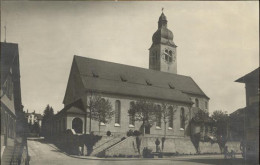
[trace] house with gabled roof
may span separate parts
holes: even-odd
[[[160,107],[162,103],[166,103],[170,105],[171,114],[167,126],[167,136],[178,137],[184,137],[187,132],[187,122],[183,120],[184,116],[188,116],[187,121],[191,119],[198,108],[203,109],[208,111],[209,98],[196,83],[191,77],[177,74],[177,47],[173,40],[173,33],[167,27],[167,19],[163,12],[158,20],[158,29],[154,34],[152,38],[153,43],[149,50],[149,69],[131,66],[74,55],[63,103],[64,107],[55,117],[56,124],[53,132],[59,133],[68,129],[73,129],[76,133],[85,134],[98,131],[99,126],[97,121],[90,121],[88,117],[89,110],[87,105],[90,95],[97,94],[110,101],[115,112],[113,119],[107,124],[101,123],[101,132],[105,134],[108,130],[114,134],[125,134],[129,130],[140,130],[142,123],[133,121],[128,112],[131,103],[141,99],[145,99],[156,103]],[[145,133],[150,135],[163,136],[164,132],[162,119],[157,117],[157,121],[148,128],[145,129]],[[173,113],[173,107],[177,107],[176,113]]]

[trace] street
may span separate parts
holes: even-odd
[[[190,156],[183,156],[171,158],[155,159],[117,159],[119,158],[113,159],[105,159],[107,160],[101,159],[97,160],[89,159],[76,158],[68,155],[60,151],[52,144],[48,143],[42,139],[36,138],[34,139],[28,139],[28,146],[29,154],[31,158],[30,161],[30,165],[71,165],[76,163],[78,165],[88,164],[95,165],[120,165],[122,164],[129,165],[133,164],[138,165],[149,165],[153,164],[164,165],[205,165],[205,164],[212,165],[244,165],[242,158],[238,156],[238,158],[233,160],[230,159],[226,160],[223,159],[223,155],[212,155]]]

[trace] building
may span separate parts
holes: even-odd
[[[246,106],[243,110],[239,110],[243,112],[244,112],[244,126],[245,134],[244,138],[245,144],[245,158],[248,159],[253,159],[259,161],[259,68],[258,68],[253,71],[236,80],[236,82],[245,83],[246,95]]]
[[[189,130],[187,128],[189,122],[183,120],[187,115],[190,121],[194,113],[198,108],[208,110],[209,99],[206,95],[191,77],[177,74],[177,47],[173,40],[173,33],[167,27],[167,19],[163,12],[158,20],[158,29],[153,35],[152,40],[153,42],[149,50],[149,69],[142,68],[126,65],[82,57],[75,55],[73,61],[63,102],[64,107],[59,113],[55,115],[55,121],[52,132],[58,134],[68,129],[74,129],[76,133],[81,133],[86,134],[92,132],[97,132],[99,126],[97,121],[90,121],[88,114],[89,113],[88,104],[89,98],[94,94],[99,94],[104,98],[109,100],[112,104],[115,114],[111,122],[107,124],[101,123],[101,132],[105,134],[108,130],[114,134],[125,135],[128,130],[141,130],[142,123],[133,120],[133,117],[129,116],[128,111],[132,102],[142,99],[146,99],[158,104],[159,109],[162,103],[167,103],[171,105],[170,110],[169,122],[167,124],[167,136],[178,137],[184,137]],[[162,136],[164,133],[162,118],[158,116],[157,120],[151,127],[145,128],[145,133],[151,135]],[[172,113],[174,108],[177,109],[176,113]]]
[[[1,42],[1,107],[0,105],[1,111],[1,164],[9,164],[14,161],[18,157],[22,155],[19,152],[18,155],[14,155],[14,151],[17,146],[22,147],[25,145],[24,141],[24,131],[23,118],[24,120],[23,111],[23,107],[21,101],[20,73],[19,58],[18,44],[12,43]],[[18,139],[21,143],[17,142]]]
[[[35,110],[31,113],[28,112],[28,109],[27,112],[25,114],[27,122],[32,124],[33,126],[34,123],[38,123],[41,128],[43,116],[41,114],[35,113]]]

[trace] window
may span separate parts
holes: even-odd
[[[195,106],[199,108],[199,101],[196,97],[195,102]]]
[[[129,114],[129,127],[134,127],[135,123],[135,115],[133,114]],[[131,102],[130,103],[130,107],[133,107],[134,103],[133,101]]]
[[[166,62],[172,62],[172,51],[171,50],[169,51],[166,49],[165,48],[164,54],[164,58]]]
[[[208,103],[209,102],[205,101],[205,109],[208,109]]]
[[[169,108],[169,128],[173,128],[173,109],[171,105]]]
[[[158,110],[156,114],[156,126],[157,128],[161,128],[161,115],[162,117],[161,112],[161,107],[162,106],[158,105]]]
[[[169,62],[172,62],[172,51],[170,49],[169,54]]]
[[[185,127],[185,112],[184,108],[181,108],[180,119],[181,124],[180,122],[180,128],[184,129]]]
[[[118,100],[116,100],[115,103],[115,124],[120,124],[120,120],[121,110],[121,102]]]

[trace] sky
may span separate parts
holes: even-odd
[[[55,112],[59,111],[64,107],[62,103],[65,92],[73,57],[76,55],[135,66],[148,68],[149,47],[152,43],[152,35],[157,29],[157,23],[163,6],[168,22],[168,28],[174,33],[174,41],[177,46],[177,60],[178,74],[191,76],[210,99],[209,106],[210,114],[215,110],[222,110],[230,113],[245,106],[245,86],[241,83],[233,82],[237,79],[259,67],[259,1],[176,1],[172,2],[162,1],[139,2],[135,1],[129,2],[104,1],[100,2],[85,2],[81,1],[73,2],[66,1],[60,2],[25,2],[12,1],[2,2],[1,7],[1,42],[5,39],[3,26],[6,25],[7,29],[6,42],[19,43],[19,48],[21,79],[22,101],[25,110],[42,113],[47,104],[53,107]]]

